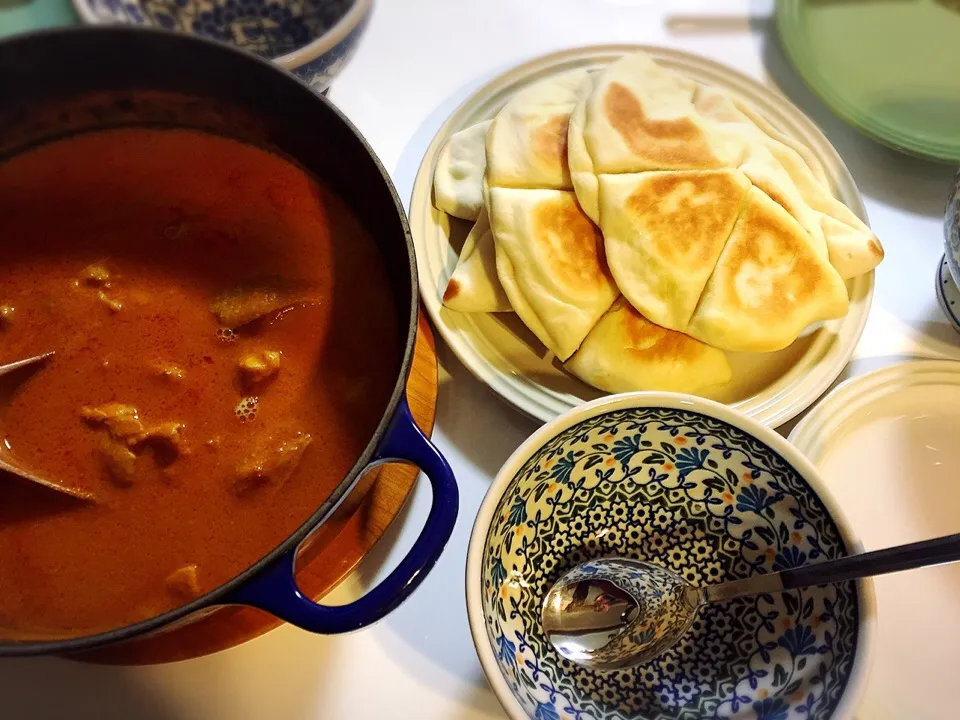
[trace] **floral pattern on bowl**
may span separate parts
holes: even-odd
[[[936,275],[936,294],[938,302],[948,321],[954,329],[960,332],[960,294],[960,289],[952,277],[950,256],[945,254],[938,267]]]
[[[944,225],[944,235],[945,255],[954,284],[960,286],[960,171],[957,172],[952,193],[946,207]]]
[[[540,627],[540,603],[550,585],[571,566],[599,556],[622,555],[666,566],[697,586],[846,555],[841,531],[814,490],[782,456],[738,427],[692,410],[654,407],[611,411],[585,419],[546,442],[523,465],[503,491],[488,530],[481,560],[480,592],[487,637],[510,692],[529,717],[539,720],[608,720],[631,717],[681,719],[743,717],[778,720],[831,718],[843,697],[857,657],[860,615],[858,586],[853,583],[747,598],[705,607],[682,642],[655,661],[627,670],[594,673],[559,657],[550,646]]]
[[[276,62],[292,72],[319,91],[323,91],[353,54],[369,19],[370,0],[73,0],[76,9],[85,22],[142,25],[198,35],[226,42]],[[349,16],[355,21],[334,44],[310,50],[311,46]]]

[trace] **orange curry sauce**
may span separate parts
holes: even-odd
[[[0,634],[9,637],[62,637],[119,627],[169,610],[226,582],[276,547],[317,509],[358,458],[384,412],[400,363],[398,328],[385,267],[376,247],[342,200],[295,165],[268,152],[224,138],[186,130],[125,129],[87,134],[41,146],[0,165],[0,365],[54,349],[56,357],[0,398],[0,439],[27,468],[97,494],[96,504],[73,501],[0,472]],[[224,328],[211,306],[217,297],[262,281],[282,284],[288,303],[237,329]]]

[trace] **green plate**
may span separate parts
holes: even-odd
[[[79,19],[74,10],[70,0],[0,0],[0,38],[32,30],[52,27],[67,26],[79,23]]]
[[[807,84],[834,112],[862,132],[898,150],[923,157],[946,161],[960,161],[960,0],[778,0],[777,5],[777,25],[786,53]]]

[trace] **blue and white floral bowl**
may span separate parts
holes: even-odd
[[[659,393],[612,396],[580,407],[538,430],[505,464],[487,495],[474,526],[467,562],[467,603],[472,633],[483,668],[501,703],[513,720],[618,720],[622,718],[758,718],[762,720],[826,719],[851,714],[864,683],[874,620],[872,583],[849,583],[740,600],[705,608],[682,643],[655,661],[632,669],[607,672],[587,671],[559,657],[540,629],[540,602],[553,581],[571,566],[599,556],[628,556],[664,565],[698,586],[846,555],[861,549],[812,467],[784,438],[724,406],[689,396]]]
[[[954,184],[951,195],[948,201],[945,213],[944,237],[945,243],[945,255],[954,283],[960,286],[960,170],[955,177]]]
[[[945,252],[936,275],[936,290],[939,303],[948,319],[955,329],[960,333],[960,171],[958,171],[945,211],[944,226],[944,244]]]
[[[91,24],[121,24],[149,26],[208,37],[226,42],[269,59],[295,74],[319,92],[324,91],[354,53],[368,22],[373,0],[73,0],[75,9],[84,21]]]

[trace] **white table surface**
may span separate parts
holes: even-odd
[[[942,251],[942,214],[953,168],[904,157],[871,142],[837,120],[801,85],[772,37],[769,0],[378,0],[372,21],[358,53],[333,86],[330,96],[359,127],[390,171],[402,197],[408,198],[423,151],[447,115],[481,84],[515,64],[548,52],[581,45],[636,42],[679,47],[723,62],[779,88],[818,123],[848,164],[864,195],[873,228],[886,246],[887,258],[877,271],[876,293],[869,323],[848,373],[863,372],[910,354],[960,359],[960,338],[944,320],[933,293],[933,276]],[[458,475],[461,494],[459,522],[443,557],[427,580],[406,604],[373,628],[346,636],[318,637],[287,626],[241,647],[202,659],[163,666],[122,668],[92,666],[58,659],[19,659],[0,662],[0,718],[136,718],[140,720],[210,720],[356,718],[471,720],[504,717],[478,664],[468,629],[464,599],[464,563],[474,515],[498,467],[536,426],[484,389],[440,342],[440,394],[435,439]],[[356,573],[327,600],[341,603],[357,596],[400,558],[418,533],[429,503],[429,490],[421,484],[400,520]]]

